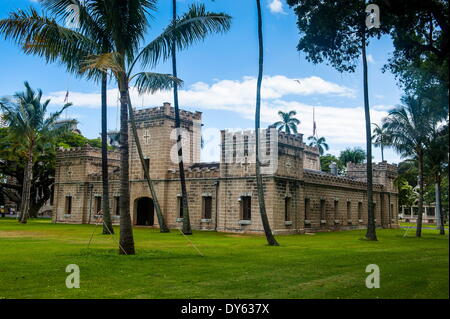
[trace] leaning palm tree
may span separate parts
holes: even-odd
[[[263,44],[262,17],[260,0],[256,0],[257,7],[258,25],[259,60],[259,67],[257,83],[256,103],[255,118],[255,135],[256,153],[255,151],[256,159],[256,179],[260,214],[265,234],[267,241],[270,246],[277,246],[279,245],[272,233],[266,211],[265,204],[263,184],[261,173],[260,150],[259,141],[261,97],[261,88],[263,76],[263,51],[264,53]]]
[[[284,112],[280,110],[278,113],[282,120],[274,123],[273,125],[280,131],[284,130],[287,134],[291,134],[291,132],[295,134],[297,133],[297,126],[301,123],[299,122],[301,121],[294,117],[297,113],[293,110],[289,112]]]
[[[388,146],[389,146],[389,136],[386,132],[386,128],[375,123],[371,123],[376,127],[373,130],[372,141],[374,146],[376,147],[380,147],[381,151],[381,156],[383,162],[384,160],[384,148]]]
[[[309,136],[308,139],[309,142],[310,140],[309,146],[312,146],[318,148],[320,156],[321,155],[323,155],[326,149],[327,152],[329,150],[329,146],[326,142],[326,141],[325,137],[321,137],[319,138],[315,136]]]
[[[182,145],[181,122],[180,117],[178,93],[178,86],[175,82],[173,86],[175,117],[175,128],[177,131],[177,140],[178,160],[180,179],[182,198],[181,202],[183,215],[183,221],[182,232],[186,235],[191,235],[192,231],[190,221],[188,202],[188,196],[185,177]],[[231,17],[222,13],[218,15],[222,18],[217,20],[217,25],[210,27],[213,27],[211,31],[216,32],[220,32],[227,31],[230,27],[230,23]],[[177,44],[175,39],[173,39],[171,48],[172,66],[172,74],[174,78],[177,78],[177,60],[176,56]],[[175,28],[179,22],[179,18],[177,16],[177,11],[176,0],[172,0],[172,24]],[[205,10],[203,6],[193,7],[192,8],[199,11],[199,13]]]
[[[195,42],[203,39],[210,33],[222,30],[224,21],[228,20],[229,16],[207,12],[202,5],[192,5],[187,13],[177,19],[176,23],[172,23],[158,36],[148,44],[140,52],[138,48],[148,26],[148,13],[155,10],[155,0],[115,0],[103,1],[97,0],[94,8],[96,19],[100,20],[111,35],[114,51],[113,53],[95,55],[90,57],[84,65],[88,69],[111,70],[117,81],[120,94],[120,107],[121,127],[120,131],[121,159],[121,193],[122,199],[120,203],[121,213],[121,247],[126,246],[122,251],[134,254],[134,246],[129,209],[130,194],[129,189],[128,156],[129,152],[128,139],[128,119],[130,118],[135,139],[138,146],[138,139],[132,117],[132,112],[129,88],[133,81],[139,93],[153,92],[157,89],[172,89],[174,84],[180,85],[181,81],[171,75],[148,72],[132,73],[139,62],[143,68],[156,65],[159,61],[169,59],[174,40],[177,48],[182,49]]]
[[[391,137],[391,143],[394,149],[403,157],[414,157],[417,159],[419,176],[419,184],[418,215],[416,231],[416,236],[421,237],[423,205],[424,189],[424,160],[426,145],[430,135],[433,131],[436,121],[436,117],[429,104],[425,102],[423,98],[419,96],[404,96],[401,100],[403,104],[388,113],[390,114],[383,120],[383,125],[386,129],[387,134]]]
[[[27,162],[24,169],[24,174],[21,197],[19,222],[26,223],[29,216],[30,205],[31,183],[33,176],[33,154],[38,146],[42,143],[49,143],[57,136],[62,133],[65,128],[64,126],[57,127],[56,123],[63,111],[72,104],[66,103],[60,110],[47,116],[47,110],[50,100],[42,101],[42,90],[35,91],[30,86],[28,82],[25,82],[25,91],[16,93],[12,98],[3,98],[0,102],[0,108],[3,112],[3,117],[17,141],[21,141],[26,149],[27,158]]]
[[[93,17],[84,3],[78,0],[41,0],[42,5],[47,8],[57,17],[64,21],[71,14],[70,10],[64,10],[70,5],[77,5],[79,13],[77,17],[78,23],[78,30],[71,29],[58,23],[55,19],[39,13],[31,8],[29,12],[21,11],[10,14],[9,18],[0,21],[0,30],[7,38],[11,38],[21,45],[25,53],[44,57],[47,63],[58,62],[66,66],[68,72],[101,82],[101,137],[102,159],[102,192],[103,234],[114,234],[110,212],[107,140],[107,90],[108,76],[106,72],[82,72],[81,67],[82,62],[88,55],[111,52],[112,48],[110,40],[106,31]]]

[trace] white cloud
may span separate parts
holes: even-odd
[[[339,98],[353,99],[356,95],[355,90],[323,79],[315,76],[295,80],[284,76],[264,76],[262,88],[262,98],[261,119],[264,126],[279,120],[277,112],[281,110],[286,111],[297,110],[297,116],[301,121],[299,132],[305,134],[305,139],[312,134],[313,118],[313,106],[315,111],[318,134],[325,137],[334,150],[343,146],[365,144],[365,122],[363,106],[344,108],[331,105],[319,105],[321,96],[332,96]],[[233,112],[239,117],[253,121],[255,103],[256,81],[255,77],[245,77],[240,80],[220,80],[212,84],[199,82],[179,91],[180,107],[189,107],[196,110],[220,110]],[[131,96],[134,107],[143,107],[160,106],[164,101],[173,102],[173,93],[169,91],[139,96],[135,89],[131,89]],[[203,132],[206,144],[201,158],[206,161],[218,160],[219,148],[219,130],[226,127],[210,128],[204,127]],[[92,93],[70,92],[69,100],[74,103],[72,109],[78,107],[96,108],[100,107],[100,93]],[[377,105],[372,107],[371,116],[371,122],[379,123],[392,106]],[[60,105],[64,104],[65,91],[51,93],[47,98],[51,99],[53,104]],[[117,89],[110,89],[108,93],[108,102],[110,107],[117,107],[118,93]],[[311,96],[318,99],[313,105],[295,101],[296,97]]]
[[[376,63],[375,60],[371,54],[368,54],[367,57],[367,61],[370,63],[374,64]]]
[[[276,13],[285,14],[285,12],[283,8],[283,4],[282,4],[281,0],[270,0],[270,2],[268,5],[269,8],[272,13]]]

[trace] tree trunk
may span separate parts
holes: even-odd
[[[372,166],[372,151],[371,128],[370,112],[368,92],[368,72],[366,52],[366,45],[365,30],[361,33],[363,34],[362,41],[362,49],[363,71],[364,100],[365,119],[366,133],[366,143],[367,163],[366,167],[367,183],[367,191],[368,213],[368,223],[366,235],[366,239],[373,241],[377,241],[375,219],[373,208],[373,189]]]
[[[108,166],[107,133],[107,73],[102,73],[101,94],[101,98],[102,102],[101,109],[101,135],[102,157],[102,192],[103,198],[102,202],[103,224],[103,234],[113,234],[114,232],[112,225],[109,202],[109,187]]]
[[[381,146],[381,152],[382,162],[384,162],[384,148],[382,144]]]
[[[121,72],[119,76],[120,106],[120,143],[121,155],[120,160],[121,164],[120,177],[120,200],[119,204],[120,208],[120,227],[119,254],[134,255],[135,253],[133,234],[130,212],[130,199],[129,176],[129,155],[128,132],[128,82],[125,73]]]
[[[256,103],[255,118],[255,128],[256,150],[256,178],[258,197],[260,214],[263,226],[267,241],[270,246],[279,246],[279,245],[272,233],[266,211],[265,204],[263,184],[260,168],[261,165],[259,156],[260,152],[260,142],[259,138],[260,120],[261,94],[261,88],[263,73],[263,46],[262,23],[261,5],[260,0],[256,0],[257,5],[258,23],[259,58],[259,67],[257,85]]]
[[[21,199],[20,210],[20,216],[19,223],[27,223],[29,215],[30,203],[31,184],[33,176],[33,153],[34,143],[30,142],[28,153],[28,158],[26,166],[24,172],[23,186]]]
[[[175,119],[175,125],[177,132],[177,141],[178,157],[182,198],[181,202],[183,214],[183,221],[182,232],[186,235],[191,235],[192,231],[190,223],[189,209],[188,204],[188,198],[186,185],[184,168],[182,146],[182,139],[179,109],[178,98],[178,87],[176,82],[174,82],[174,97]],[[172,60],[173,76],[177,78],[177,71],[176,50],[175,41],[172,41]],[[176,21],[177,12],[176,5],[176,0],[173,0],[173,22],[175,25]]]
[[[166,223],[160,207],[157,195],[154,186],[153,181],[151,180],[148,168],[145,164],[145,161],[136,127],[130,96],[128,94],[128,101],[129,115],[131,127],[133,135],[136,145],[141,163],[144,171],[144,175],[151,193],[151,195],[153,200],[156,213],[160,227],[160,233],[166,233],[171,232],[166,224]]]
[[[418,162],[419,168],[418,166],[419,174],[419,191],[418,212],[418,216],[416,230],[416,237],[421,237],[422,224],[423,214],[423,189],[424,185],[423,180],[423,153],[422,149],[419,149],[418,156]]]
[[[438,227],[440,232],[440,235],[445,235],[445,229],[443,211],[442,207],[441,186],[441,177],[440,172],[437,172],[436,177],[436,210],[435,214],[437,218]]]

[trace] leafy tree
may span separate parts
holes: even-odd
[[[433,182],[428,184],[434,184],[435,188],[435,197],[433,201],[436,205],[436,217],[439,218],[438,223],[441,235],[445,235],[443,216],[441,191],[442,177],[448,170],[448,156],[449,150],[448,141],[449,137],[448,126],[448,122],[447,124],[435,130],[432,134],[426,146],[424,160],[424,164],[425,170],[431,178]]]
[[[368,226],[366,236],[367,240],[377,240],[376,235],[373,207],[372,159],[369,97],[368,92],[368,72],[366,50],[370,37],[381,36],[384,27],[367,29],[366,24],[366,0],[331,1],[313,0],[304,1],[300,0],[287,0],[297,16],[297,24],[300,34],[297,50],[305,52],[307,60],[315,64],[326,62],[340,72],[355,72],[358,61],[362,57],[364,96],[365,124],[366,133],[367,173]]]
[[[297,126],[301,123],[299,122],[301,121],[294,117],[297,113],[293,110],[289,112],[287,112],[279,111],[278,114],[281,118],[283,120],[274,123],[273,125],[280,131],[284,130],[287,134],[291,134],[291,132],[295,134],[297,134]]]
[[[395,182],[397,187],[398,187],[399,206],[405,206],[409,207],[413,206],[415,202],[417,199],[417,195],[414,191],[414,189],[408,182],[405,178],[401,177],[398,177]]]
[[[175,81],[173,85],[175,116],[175,127],[177,131],[177,139],[178,159],[182,199],[183,223],[182,230],[185,235],[191,235],[192,231],[190,221],[187,190],[185,177],[182,145],[181,122],[180,117],[178,91],[178,85]],[[210,21],[205,21],[200,27],[205,29],[202,34],[195,35],[204,38],[205,38],[207,33],[217,33],[227,31],[229,30],[231,17],[223,13],[217,14],[208,13],[211,17],[215,16],[215,19],[210,19]],[[177,57],[176,53],[178,45],[175,37],[172,41],[170,50],[172,61],[172,73],[173,77],[177,78]],[[180,22],[177,16],[177,11],[176,0],[172,0],[172,25],[175,27]],[[192,12],[205,15],[205,10],[204,6],[199,6],[197,7],[193,6],[190,13]],[[196,32],[193,28],[191,32]]]
[[[326,172],[330,172],[330,167],[329,167],[331,163],[336,163],[337,165],[338,170],[338,174],[342,175],[344,173],[345,169],[345,167],[339,159],[335,156],[331,154],[327,154],[320,157],[321,171]]]
[[[256,178],[258,197],[260,214],[267,242],[271,246],[280,246],[272,233],[266,211],[262,175],[261,177],[260,146],[259,147],[260,139],[260,120],[261,98],[261,88],[263,76],[264,56],[262,21],[261,3],[260,0],[256,0],[258,28],[258,39],[259,55],[258,72],[256,96],[255,123],[256,157]]]
[[[320,155],[323,155],[326,149],[327,152],[329,150],[329,146],[326,142],[326,141],[325,137],[321,137],[319,138],[315,136],[309,136],[308,139],[309,142],[310,140],[309,146],[317,147],[319,151]]]
[[[424,159],[426,147],[430,137],[439,118],[430,103],[421,96],[403,96],[402,101],[403,105],[400,105],[389,113],[388,117],[382,121],[392,139],[392,145],[402,157],[414,157],[417,159],[419,180],[419,199],[418,204],[419,212],[417,223],[416,236],[421,237],[423,205],[424,185]]]
[[[10,14],[9,18],[0,21],[0,30],[5,36],[13,39],[22,46],[25,53],[44,57],[47,62],[58,62],[66,66],[68,71],[78,76],[82,75],[86,78],[101,82],[101,120],[102,176],[102,210],[104,222],[103,227],[103,234],[112,234],[114,231],[110,214],[109,199],[109,193],[107,147],[107,73],[93,70],[82,70],[82,63],[87,56],[94,54],[107,53],[113,50],[109,36],[103,25],[97,21],[83,1],[77,0],[40,0],[43,6],[57,17],[66,20],[71,13],[67,8],[71,5],[76,5],[79,11],[77,18],[79,23],[78,30],[74,30],[59,24],[55,19],[48,17],[44,14],[40,15],[32,8],[29,12],[21,11]]]
[[[363,163],[366,159],[367,158],[366,154],[362,148],[358,147],[354,147],[353,149],[351,148],[347,148],[344,150],[340,152],[339,161],[346,167],[347,163],[351,162],[355,164],[359,164]]]
[[[58,111],[47,116],[47,110],[50,100],[42,101],[42,90],[35,91],[31,88],[28,82],[25,82],[25,91],[16,93],[12,99],[4,98],[0,101],[0,108],[4,112],[3,116],[15,140],[22,144],[26,150],[26,163],[24,169],[24,175],[21,195],[20,212],[19,222],[26,223],[30,213],[30,204],[33,175],[33,170],[34,154],[36,150],[46,144],[53,142],[55,138],[66,128],[63,126],[58,128],[55,124],[64,110],[72,104],[66,104]]]
[[[449,34],[449,2],[438,0],[425,1],[411,0],[377,0],[372,2],[379,4],[382,17],[382,24],[393,40],[394,50],[392,55],[384,69],[392,72],[406,89],[415,88],[418,77],[428,77],[430,82],[439,82],[444,87],[448,88]]]
[[[386,133],[386,129],[382,126],[377,125],[376,123],[372,123],[375,127],[373,130],[372,141],[375,147],[380,147],[381,151],[381,156],[383,162],[384,160],[384,148],[389,146],[389,135]]]

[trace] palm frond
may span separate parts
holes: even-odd
[[[208,35],[216,33],[222,33],[228,31],[231,26],[231,18],[228,14],[207,12],[203,4],[194,4],[189,7],[189,11],[177,19],[175,23],[171,23],[164,31],[144,48],[136,59],[141,61],[144,68],[147,66],[155,66],[159,61],[168,59],[171,55],[171,49],[174,40],[177,50],[182,50],[197,42],[205,39]]]
[[[132,77],[132,79],[135,79],[135,85],[139,93],[139,94],[148,93],[154,93],[160,90],[169,90],[173,88],[176,83],[179,87],[183,85],[183,81],[169,74],[164,74],[148,72],[141,72]]]
[[[106,53],[95,55],[91,55],[87,57],[84,61],[82,61],[81,69],[83,72],[87,70],[97,70],[101,72],[108,72],[110,69],[114,73],[122,72],[123,70],[120,62],[121,56],[118,52],[111,52],[110,53]]]

